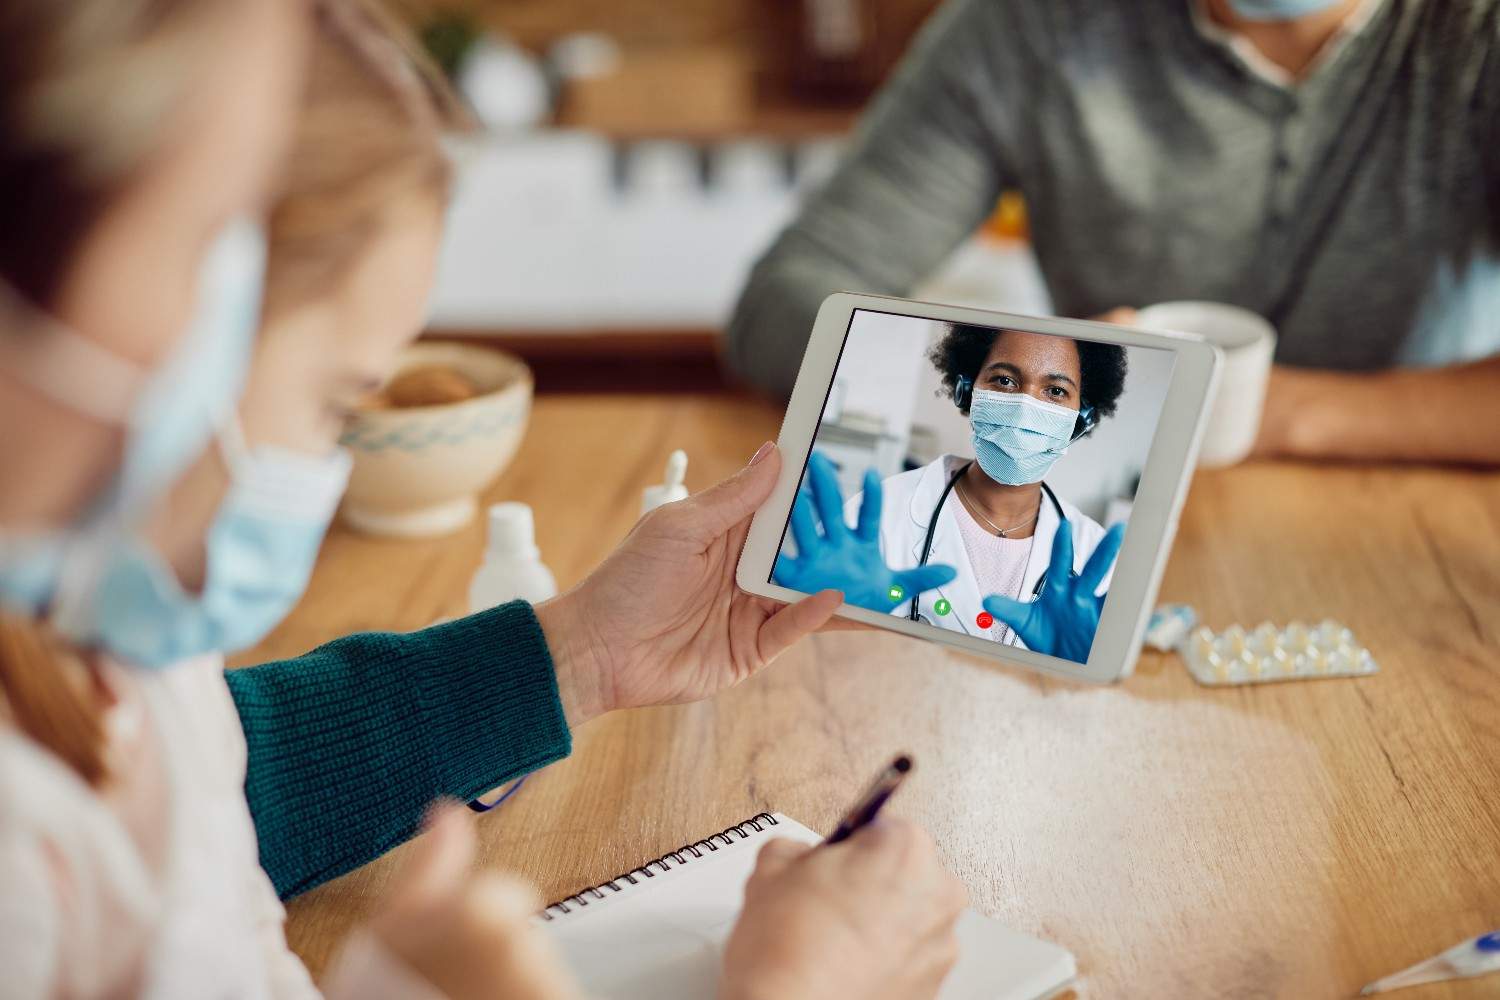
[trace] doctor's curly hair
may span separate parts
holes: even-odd
[[[1082,405],[1094,407],[1097,419],[1113,416],[1123,392],[1127,368],[1127,355],[1123,346],[1075,339],[1080,361]],[[928,358],[939,372],[944,390],[950,398],[960,376],[976,379],[981,366],[1002,329],[964,324],[953,324],[928,353]]]

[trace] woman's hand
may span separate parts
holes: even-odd
[[[1073,543],[1070,523],[1062,519],[1054,536],[1051,558],[1043,592],[1035,601],[1021,601],[998,595],[986,596],[982,606],[994,617],[1010,626],[1030,650],[1082,663],[1087,662],[1105,598],[1095,593],[1113,566],[1123,538],[1124,524],[1117,524],[1106,532],[1079,575],[1073,576]]]
[[[968,900],[961,884],[942,867],[931,838],[917,826],[898,818],[883,817],[842,843],[811,848],[785,840],[771,840],[761,851],[755,872],[746,886],[744,909],[726,946],[720,1000],[818,1000],[829,997],[858,997],[867,1000],[920,1000],[934,996],[959,955],[954,927]]]
[[[414,854],[401,871],[387,903],[369,928],[383,947],[450,1000],[483,1000],[498,996],[512,1000],[576,1000],[580,995],[551,942],[532,921],[541,904],[532,888],[512,878],[492,873],[471,873],[476,846],[471,817],[455,803],[435,807],[424,834],[413,846]]]
[[[880,480],[872,469],[865,473],[861,504],[855,528],[851,530],[845,522],[844,505],[833,464],[821,452],[814,452],[808,461],[808,490],[799,490],[791,515],[791,528],[798,552],[796,557],[778,556],[772,578],[780,585],[806,593],[824,589],[840,590],[847,603],[885,614],[923,592],[953,580],[957,573],[952,566],[932,564],[899,571],[889,569],[881,552],[879,540],[883,495]]]
[[[738,474],[699,494],[662,506],[643,517],[617,549],[575,589],[536,608],[556,666],[560,693],[569,723],[574,726],[611,709],[698,701],[748,678],[794,642],[823,625],[843,601],[838,591],[824,591],[791,605],[746,594],[735,583],[736,566],[753,514],[773,490],[781,464],[778,450],[768,441]]]

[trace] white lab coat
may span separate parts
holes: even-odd
[[[882,484],[883,501],[880,534],[881,551],[889,567],[896,570],[917,567],[931,516],[949,480],[969,459],[948,454],[924,467],[888,477]],[[977,626],[976,618],[983,609],[981,595],[956,519],[956,506],[960,501],[951,491],[940,514],[927,564],[950,564],[958,571],[954,581],[919,595],[919,614],[930,624],[987,639],[988,631]],[[1020,594],[1023,600],[1030,599],[1048,566],[1059,519],[1055,508],[1044,494]],[[1106,532],[1103,528],[1060,495],[1058,501],[1072,526],[1074,546],[1074,572],[1080,572]],[[849,500],[845,508],[846,521],[853,526],[863,498],[862,492]],[[940,597],[948,600],[952,607],[947,615],[938,615],[933,606]],[[891,611],[892,616],[906,617],[911,606],[908,598]],[[1024,648],[1024,644],[1013,633],[1008,643]],[[1108,588],[1108,576],[1099,592]]]

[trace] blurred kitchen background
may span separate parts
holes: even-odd
[[[538,390],[709,388],[725,381],[717,361],[719,335],[750,266],[793,214],[800,200],[833,173],[860,109],[894,65],[936,0],[406,0],[399,4],[474,107],[484,128],[455,144],[460,176],[430,318],[432,333],[485,338],[522,356],[534,368]],[[1048,302],[1025,240],[1024,209],[1007,195],[992,218],[919,293],[921,297],[1045,313]]]

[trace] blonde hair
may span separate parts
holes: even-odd
[[[227,31],[224,0],[7,0],[0,4],[0,219],[0,279],[39,305],[50,306],[83,239],[111,201],[168,141],[172,118]],[[87,781],[97,785],[107,777],[104,702],[89,664],[42,623],[10,613],[0,613],[0,706],[17,728],[58,756]]]
[[[160,146],[176,103],[219,38],[204,31],[208,9],[224,7],[229,0],[8,0],[0,6],[0,218],[0,276],[41,304],[49,300],[76,244],[108,201]],[[450,171],[439,140],[444,130],[468,127],[463,109],[402,26],[372,0],[316,0],[317,31],[308,87],[281,196],[270,216],[269,307],[294,305],[315,295],[356,260],[393,197],[410,190],[445,197]],[[0,613],[0,705],[22,731],[62,759],[92,785],[108,779],[104,705],[88,663],[41,622]]]
[[[374,0],[317,0],[314,6],[316,25],[308,84],[282,186],[270,215],[266,310],[272,315],[300,306],[326,292],[356,260],[380,228],[393,201],[406,194],[427,194],[440,206],[447,194],[452,170],[442,147],[443,134],[468,128],[470,120],[443,77],[402,24]]]
[[[99,785],[107,775],[104,703],[85,663],[43,623],[0,614],[0,692],[17,728],[68,764],[89,784]]]
[[[6,0],[0,7],[0,219],[0,277],[42,305],[49,304],[81,239],[107,204],[164,143],[171,118],[226,31],[225,0]]]

